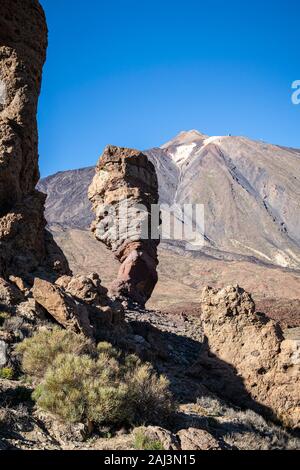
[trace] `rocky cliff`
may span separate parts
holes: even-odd
[[[4,276],[16,275],[30,279],[34,271],[41,268],[54,272],[68,272],[67,263],[58,247],[56,247],[51,235],[45,232],[44,206],[45,196],[34,188],[39,180],[38,157],[38,137],[36,117],[38,100],[41,85],[42,69],[46,57],[47,39],[47,28],[44,13],[38,1],[34,0],[2,0],[0,7],[0,82],[2,86],[2,98],[0,108],[0,274]]]

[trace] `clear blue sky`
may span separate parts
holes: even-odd
[[[195,129],[210,135],[241,135],[289,146],[300,147],[300,107],[291,104],[291,83],[300,78],[300,0],[183,0],[40,0],[46,12],[49,30],[49,47],[39,108],[40,162],[42,176],[62,170],[94,165],[107,143],[144,149],[162,144],[182,130]]]

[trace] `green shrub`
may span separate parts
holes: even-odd
[[[97,346],[97,350],[99,354],[104,354],[112,358],[118,358],[120,357],[120,353],[109,343],[105,341],[104,342],[100,342]]]
[[[52,330],[46,329],[42,329],[36,333],[33,337],[26,339],[16,347],[16,351],[22,356],[22,367],[24,372],[33,377],[38,378],[43,378],[48,367],[55,359],[59,355],[63,353],[67,354],[69,353],[77,356],[92,351],[93,345],[84,336],[76,334],[72,332],[55,326]]]
[[[0,327],[2,327],[5,321],[9,316],[9,314],[5,312],[0,312]]]
[[[0,378],[3,379],[12,380],[14,377],[14,370],[10,367],[2,367],[4,368],[0,368]]]
[[[33,394],[33,398],[41,408],[58,416],[66,422],[82,422],[98,424],[120,425],[159,424],[169,419],[175,408],[167,379],[163,376],[158,376],[149,363],[143,363],[134,355],[124,356],[108,343],[100,343],[97,348],[97,352],[91,350],[90,354],[82,354],[88,344],[81,339],[81,348],[79,342],[80,337],[58,334],[58,329],[46,334],[40,332],[22,344],[22,348],[17,348],[23,357],[22,365],[24,370],[36,376],[44,374],[42,381],[36,388]],[[41,346],[47,344],[50,349],[50,354],[46,366],[47,352],[41,352]],[[30,355],[32,351],[36,359],[36,365]],[[54,344],[60,339],[59,345]],[[38,346],[34,346],[37,339]]]
[[[87,417],[87,402],[85,394],[86,390],[86,383],[89,377],[93,374],[94,364],[93,360],[89,357],[85,355],[79,356],[72,354],[60,354],[54,361],[47,371],[43,383],[38,386],[33,394],[33,398],[41,408],[57,415],[64,420],[70,422],[79,422]]]
[[[137,450],[165,450],[163,444],[158,440],[153,440],[151,439],[147,436],[146,435],[144,431],[138,430],[134,435],[134,448]]]

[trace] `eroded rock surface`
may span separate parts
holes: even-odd
[[[202,308],[203,330],[207,342],[199,360],[193,368],[192,372],[202,377],[204,383],[212,390],[233,401],[259,410],[263,413],[275,416],[292,428],[299,428],[300,421],[300,342],[295,340],[285,340],[280,327],[276,322],[255,311],[255,305],[250,295],[238,286],[231,286],[220,290],[209,288],[205,289],[202,296]]]
[[[149,426],[145,427],[140,427],[135,429],[134,434],[139,436],[139,434],[143,436],[151,443],[155,443],[160,445],[163,450],[179,450],[180,448],[178,440],[176,435],[172,434],[170,431],[158,426]]]
[[[83,333],[89,337],[93,337],[93,333],[89,318],[88,310],[85,306],[63,292],[63,290],[47,281],[37,278],[36,278],[33,286],[32,293],[35,300],[39,304],[50,314],[53,319],[62,326],[77,333]]]
[[[195,450],[199,451],[214,450],[221,450],[217,440],[209,433],[203,429],[191,428],[187,429],[183,429],[178,432],[178,437],[180,441],[180,446],[181,450],[193,451]]]
[[[5,98],[0,114],[1,182],[0,191],[1,211],[13,207],[14,203],[19,202],[34,190],[39,178],[38,161],[38,140],[36,118],[37,106],[41,83],[42,69],[46,57],[47,39],[47,28],[43,10],[37,0],[2,0],[0,8],[0,79],[6,89]]]
[[[126,297],[137,302],[142,306],[149,299],[157,282],[157,271],[158,259],[157,255],[159,216],[159,210],[156,211],[156,219],[150,215],[152,205],[158,205],[158,186],[155,168],[145,155],[137,150],[108,146],[99,161],[96,170],[96,174],[89,189],[89,197],[92,203],[96,218],[91,228],[96,238],[102,242],[114,252],[121,264],[117,278],[112,284],[109,291],[117,297]],[[155,233],[151,232],[151,222]]]
[[[46,222],[44,216],[45,196],[34,189],[39,179],[38,158],[38,137],[36,115],[41,84],[42,70],[46,55],[47,41],[47,28],[43,10],[37,0],[2,0],[0,4],[0,88],[1,92],[0,107],[0,275],[7,277],[12,274],[24,277],[43,265],[50,269],[61,269],[54,259],[47,260],[48,244],[45,234]]]
[[[72,276],[63,276],[56,281],[56,285],[60,287],[75,300],[85,305],[88,309],[90,322],[93,327],[94,335],[96,339],[101,339],[105,330],[112,331],[116,327],[123,324],[124,320],[124,309],[120,303],[111,299],[108,295],[108,290],[102,285],[98,273],[92,273],[86,276],[82,275]]]

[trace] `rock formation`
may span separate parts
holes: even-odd
[[[103,338],[103,331],[106,329],[111,330],[122,323],[124,319],[124,309],[120,303],[111,299],[108,295],[108,290],[102,285],[98,273],[92,273],[86,276],[82,275],[72,276],[63,276],[56,281],[56,285],[60,287],[68,294],[72,296],[75,300],[84,304],[88,308],[90,323],[92,324],[95,338]]]
[[[98,340],[105,336],[105,330],[111,330],[116,326],[122,323],[124,319],[124,314],[122,306],[115,302],[111,301],[107,295],[107,291],[101,284],[99,277],[95,272],[88,276],[64,276],[60,278],[54,284],[36,277],[32,290],[32,294],[34,299],[47,313],[51,317],[58,323],[65,328],[72,330],[77,333],[81,333],[90,338]]]
[[[283,339],[282,330],[276,322],[255,311],[255,305],[250,295],[238,286],[221,289],[205,288],[202,297],[202,311],[203,329],[206,340],[206,346],[199,360],[192,369],[192,373],[197,374],[210,389],[239,404],[251,407],[271,416],[278,418],[286,425],[293,428],[299,428],[300,421],[300,341]]]
[[[159,243],[158,230],[160,219],[158,207],[158,184],[155,170],[153,165],[144,154],[137,150],[108,146],[99,161],[96,170],[96,174],[89,189],[89,197],[96,215],[96,220],[91,226],[96,238],[106,244],[115,254],[121,264],[117,278],[110,287],[110,292],[117,297],[129,298],[143,306],[150,297],[157,282],[157,247]],[[156,216],[151,216],[151,205],[156,205]],[[151,232],[151,225],[153,225],[155,233]]]
[[[39,179],[38,160],[38,138],[36,117],[38,98],[40,92],[42,69],[46,57],[47,39],[47,28],[44,13],[37,0],[2,0],[0,6],[0,80],[2,95],[0,106],[0,275],[7,277],[12,274],[25,277],[44,264],[58,271],[67,271],[67,264],[59,250],[52,247],[54,243],[50,236],[46,236],[44,213],[45,196],[34,189]],[[47,259],[48,253],[52,254],[56,251],[57,259]]]
[[[34,299],[48,312],[55,321],[65,328],[73,331],[76,333],[83,333],[89,337],[93,336],[89,320],[88,312],[85,306],[77,302],[70,296],[64,293],[59,287],[54,285],[47,281],[37,278],[36,277],[32,291]]]

